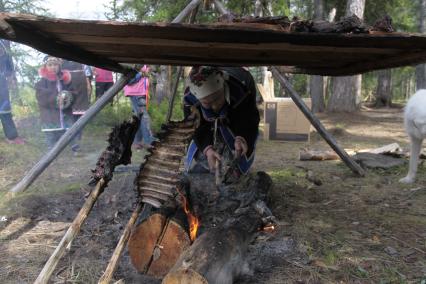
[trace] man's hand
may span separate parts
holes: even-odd
[[[216,161],[221,161],[221,157],[215,150],[214,151],[212,146],[208,146],[206,150],[204,150],[204,153],[207,158],[208,163],[210,171],[213,172],[215,171],[216,167]]]
[[[238,135],[235,139],[234,145],[235,151],[235,158],[239,158],[242,154],[243,155],[247,154],[248,148],[247,143],[243,137],[239,136]]]

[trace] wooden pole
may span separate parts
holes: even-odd
[[[352,171],[360,176],[364,176],[365,174],[364,170],[349,156],[345,150],[340,148],[333,136],[329,134],[321,122],[317,119],[292,86],[284,77],[276,67],[270,67],[274,77],[279,81],[281,85],[289,91],[290,96],[298,107],[318,132],[330,146],[339,156],[344,162]]]
[[[130,236],[130,234],[139,215],[142,210],[142,203],[138,203],[129,220],[120,238],[108,265],[105,271],[97,284],[109,284],[111,281],[118,264],[118,261],[123,251]],[[151,205],[145,204],[143,206],[143,211],[150,210]]]
[[[34,181],[50,164],[63,150],[71,141],[78,132],[81,131],[88,122],[109,103],[110,99],[114,97],[117,93],[121,91],[124,86],[134,77],[136,73],[130,71],[126,74],[121,76],[113,86],[91,106],[79,120],[71,126],[57,142],[51,150],[46,154],[41,159],[22,179],[21,181],[10,190],[10,193],[15,194],[26,190]]]
[[[171,23],[182,23],[185,18],[200,4],[201,0],[192,0],[176,17]]]
[[[229,14],[229,10],[228,12],[226,9],[222,3],[222,2],[218,0],[214,0],[214,5],[220,14],[225,15]]]
[[[65,252],[68,245],[72,242],[79,232],[82,224],[84,223],[92,209],[94,204],[99,196],[103,191],[107,184],[104,179],[100,179],[86,200],[83,206],[80,210],[78,214],[60,242],[40,273],[34,283],[35,284],[43,284],[47,283],[51,276],[59,261]]]
[[[177,90],[179,85],[180,79],[182,76],[183,71],[183,67],[179,65],[178,69],[177,76],[175,84],[173,88],[173,93],[169,102],[169,106],[168,111],[166,118],[166,123],[170,122],[173,112],[173,108],[175,100],[177,94]],[[198,5],[194,6],[191,12],[189,20],[189,23],[193,23],[195,20],[198,10],[199,5],[197,4]]]

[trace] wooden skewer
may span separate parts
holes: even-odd
[[[98,284],[109,284],[117,267],[119,259],[130,236],[131,231],[142,209],[142,203],[138,203],[129,220],[120,238],[108,265],[105,271],[102,276],[98,282]]]
[[[68,244],[72,242],[79,232],[82,225],[84,223],[92,209],[94,204],[99,196],[103,191],[107,184],[104,179],[100,179],[86,200],[83,206],[80,210],[78,214],[60,242],[40,273],[34,283],[37,284],[43,284],[48,283],[51,276],[59,261],[65,252]]]

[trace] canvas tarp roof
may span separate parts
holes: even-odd
[[[418,64],[426,62],[426,37],[422,35],[402,33],[387,33],[379,32],[370,34],[287,32],[262,24],[233,23],[229,24],[186,24],[152,23],[148,24],[121,22],[69,20],[26,15],[0,13],[0,37],[28,45],[45,53],[94,66],[101,67],[122,73],[126,68],[119,63],[128,63],[178,65],[184,66],[202,64],[208,65],[229,66],[287,66],[286,70],[290,72],[323,75],[351,75],[373,70]]]

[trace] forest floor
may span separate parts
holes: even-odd
[[[365,178],[357,178],[341,161],[298,161],[299,149],[308,147],[313,150],[329,150],[328,146],[317,133],[312,132],[310,143],[288,143],[259,140],[254,169],[265,171],[273,178],[272,209],[280,224],[276,231],[262,242],[261,248],[249,254],[254,261],[253,274],[240,279],[237,283],[426,283],[426,167],[421,163],[417,183],[404,186],[397,181],[406,174],[408,164],[387,170],[368,170]],[[25,145],[8,145],[0,137],[0,283],[30,283],[34,281],[83,203],[88,190],[86,184],[99,154],[105,148],[109,127],[96,131],[87,130],[83,135],[82,155],[74,157],[69,149],[65,150],[25,193],[12,198],[5,194],[43,155],[42,137],[33,118],[18,122],[21,133],[29,142]],[[101,196],[70,250],[58,265],[52,276],[52,283],[96,283],[107,264],[123,227],[130,215],[135,197],[133,190],[134,171],[116,173],[108,188]],[[343,148],[355,150],[378,147],[395,142],[406,148],[408,140],[403,130],[401,109],[384,109],[376,110],[365,108],[356,114],[318,115],[321,120]],[[137,274],[130,264],[128,254],[124,253],[114,279],[123,279],[127,283],[160,283],[159,280],[147,279]],[[144,151],[134,153],[134,166],[142,161]]]

